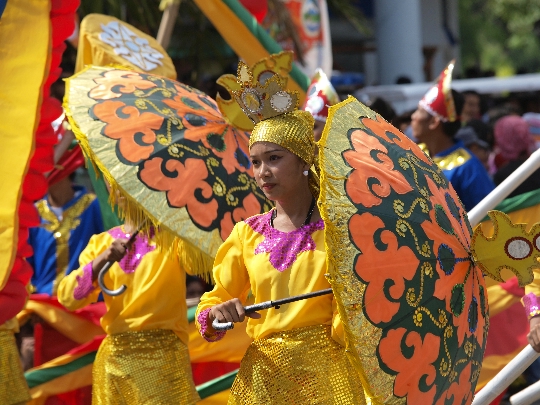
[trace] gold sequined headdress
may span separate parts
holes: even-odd
[[[255,142],[270,142],[280,145],[296,155],[309,164],[313,164],[315,160],[315,142],[313,136],[314,120],[310,113],[298,110],[299,102],[298,92],[286,90],[287,77],[273,72],[269,75],[254,76],[253,72],[256,66],[261,64],[262,60],[251,68],[243,62],[238,63],[237,82],[241,88],[231,91],[232,98],[240,107],[246,115],[255,125],[251,134],[249,144],[250,148]],[[278,59],[280,55],[270,55],[271,59]]]

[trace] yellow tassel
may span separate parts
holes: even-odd
[[[121,188],[109,171],[102,163],[90,147],[87,136],[82,132],[72,116],[67,99],[69,92],[69,80],[66,80],[66,94],[63,105],[64,109],[72,130],[84,154],[94,167],[96,174],[101,173],[110,187],[109,202],[111,206],[118,206],[120,219],[140,227],[140,232],[149,236],[150,230],[154,230],[156,244],[158,248],[169,253],[171,258],[177,259],[181,267],[189,274],[199,276],[207,281],[212,283],[212,268],[214,258],[187,241],[180,238],[173,232],[162,224],[146,210],[132,197]],[[117,203],[122,199],[122,205]]]

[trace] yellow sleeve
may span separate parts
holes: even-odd
[[[98,235],[93,235],[89,241],[87,247],[80,253],[79,260],[80,267],[62,279],[58,288],[57,293],[59,302],[69,310],[75,310],[86,306],[97,301],[100,291],[97,281],[92,282],[93,290],[82,299],[76,299],[74,296],[75,289],[79,286],[79,282],[84,276],[84,267],[92,264],[90,263],[109,246],[103,242],[102,234]]]
[[[533,272],[534,278],[533,282],[525,286],[525,294],[534,293],[536,296],[540,296],[540,270],[534,269]]]
[[[242,223],[235,225],[230,235],[224,243],[219,247],[214,263],[213,270],[213,274],[215,285],[213,290],[204,294],[197,308],[195,320],[199,331],[201,326],[198,322],[198,317],[199,313],[214,306],[232,299],[245,297],[250,287],[249,276],[244,263],[243,254],[243,248],[240,227]]]

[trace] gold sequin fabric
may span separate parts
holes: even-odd
[[[281,146],[298,156],[307,163],[313,164],[315,157],[315,143],[313,134],[314,120],[310,113],[303,111],[295,111],[290,113],[284,114],[264,120],[255,125],[250,137],[249,145],[250,149],[255,142],[270,142]]]
[[[308,178],[310,190],[314,197],[318,198],[319,192],[319,178],[317,160],[315,154],[315,142],[313,132],[314,124],[314,120],[311,114],[306,111],[297,110],[292,112],[266,119],[256,124],[251,134],[249,142],[250,149],[255,142],[270,142],[279,145],[299,157],[304,161],[312,165]]]
[[[15,340],[13,332],[5,330],[0,332],[0,404],[7,405],[22,403],[30,400],[29,390],[25,379],[23,373]]]
[[[174,404],[191,405],[200,400],[193,382],[189,356],[187,347],[171,330],[132,331],[107,336],[102,343],[97,354],[93,367],[93,405],[167,405]]]
[[[242,360],[240,369],[231,389],[228,405],[296,405],[308,405],[312,404],[325,405],[361,405],[366,403],[362,386],[357,377],[355,369],[346,357],[345,349],[332,339],[330,326],[316,325],[272,334],[266,338],[256,340],[251,344]]]

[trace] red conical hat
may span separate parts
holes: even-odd
[[[55,165],[53,170],[46,175],[49,187],[68,176],[78,168],[84,165],[85,161],[82,152],[73,135],[64,114],[53,123],[53,126],[58,142],[55,146],[55,150],[54,161]]]
[[[453,59],[440,75],[433,87],[426,93],[419,103],[419,106],[426,110],[432,115],[439,117],[444,122],[451,122],[456,121],[457,117],[451,90],[451,77],[455,62]]]
[[[315,74],[308,89],[305,102],[302,109],[311,113],[313,117],[317,120],[325,122],[328,116],[328,107],[336,104],[340,101],[337,93],[325,73],[321,69],[317,69]]]

